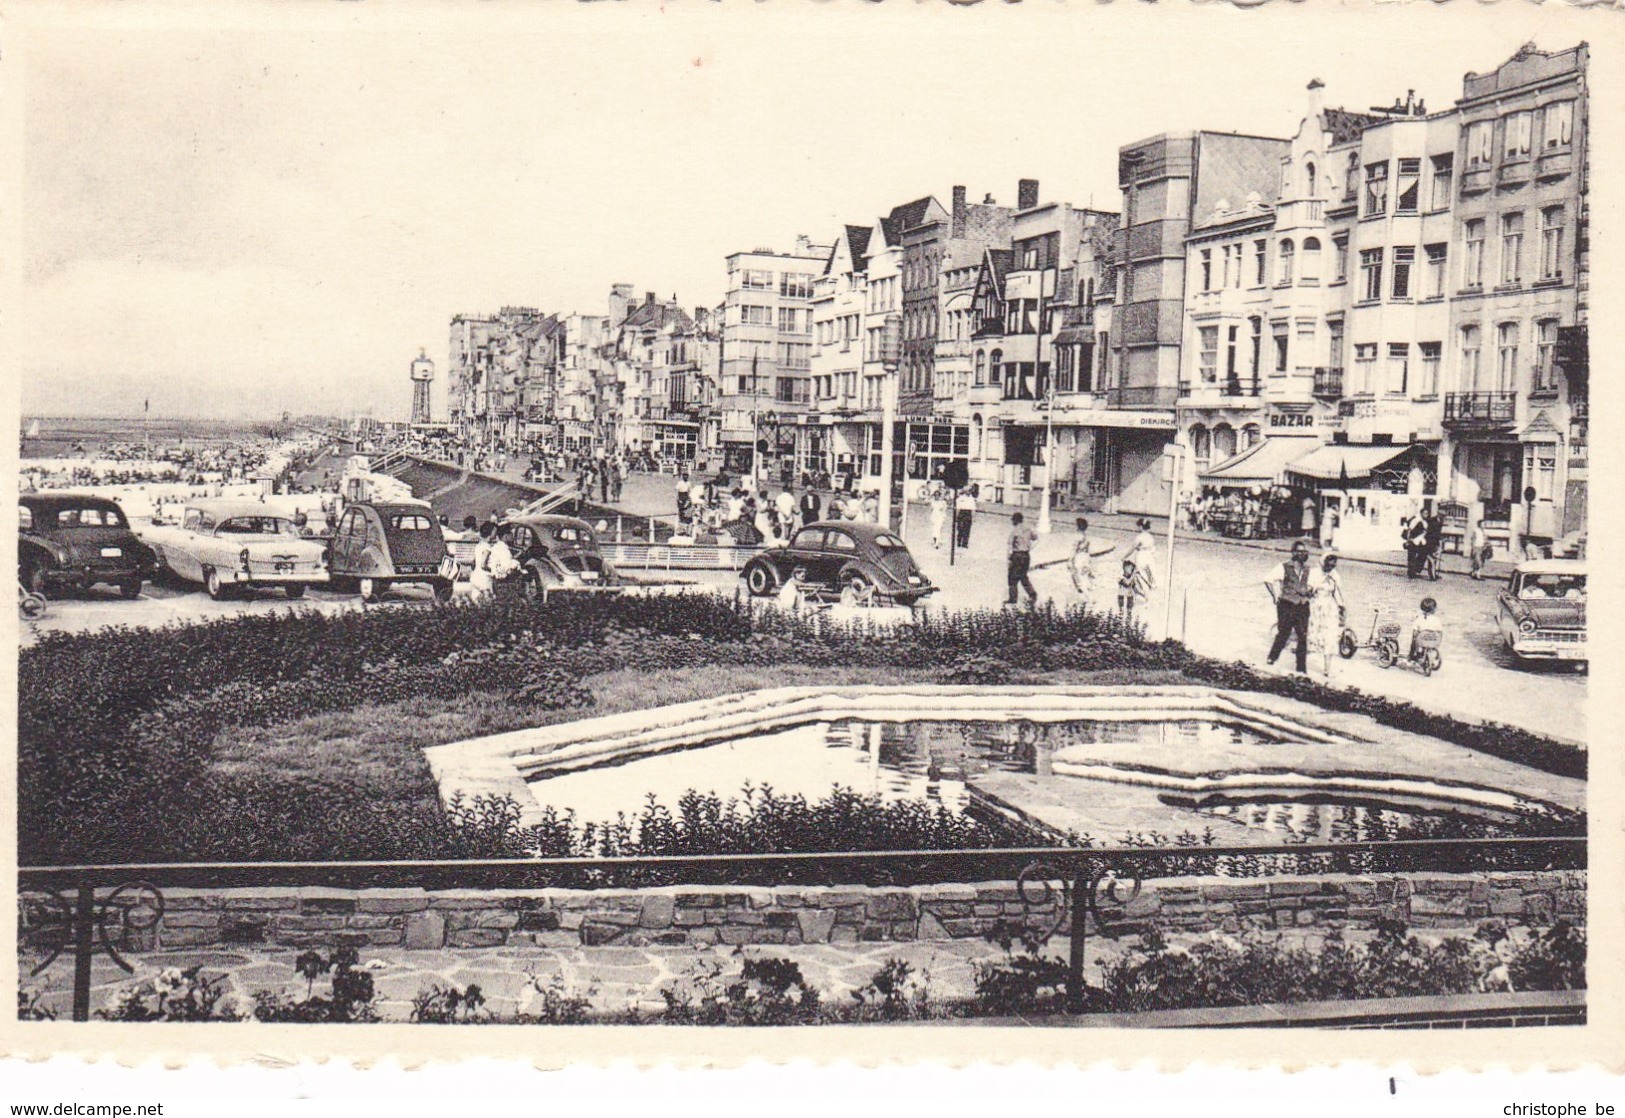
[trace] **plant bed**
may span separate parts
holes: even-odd
[[[19,656],[19,831],[21,864],[195,860],[489,857],[440,811],[419,752],[422,746],[505,729],[794,681],[864,682],[1045,683],[1056,681],[1194,683],[1277,694],[1423,733],[1561,775],[1584,777],[1585,751],[1525,731],[1426,714],[1404,704],[1200,658],[1175,642],[1148,642],[1110,617],[1075,608],[931,614],[917,625],[889,628],[830,624],[703,593],[643,599],[597,597],[536,605],[522,601],[331,614],[308,612],[235,617],[199,625],[49,635]]]

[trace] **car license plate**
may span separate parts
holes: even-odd
[[[279,574],[291,574],[294,570],[294,564],[291,562],[277,562],[275,565],[275,571]]]
[[[117,547],[104,547],[100,549],[100,555],[105,558],[115,558],[123,556],[122,549]]]
[[[590,571],[583,571],[580,576],[583,581],[596,581],[600,578],[598,572]]]

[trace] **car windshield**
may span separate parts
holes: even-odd
[[[1527,573],[1520,576],[1518,597],[1523,600],[1559,599],[1564,600],[1584,600],[1586,595],[1586,577],[1582,574],[1539,574]]]
[[[116,508],[90,507],[70,508],[61,508],[56,515],[57,526],[63,528],[94,527],[126,528],[127,524],[122,515]]]
[[[877,547],[883,550],[906,550],[906,546],[902,540],[895,536],[885,533],[881,533],[875,537],[874,541]]]
[[[429,517],[415,514],[399,514],[391,517],[390,522],[393,529],[400,531],[427,531],[435,529],[437,526]]]
[[[220,522],[216,530],[218,534],[271,535],[281,535],[298,536],[298,530],[291,520],[274,516],[246,516],[229,518]]]

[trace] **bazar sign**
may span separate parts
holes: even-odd
[[[1313,428],[1317,425],[1315,415],[1310,412],[1295,413],[1281,412],[1271,412],[1268,416],[1268,426],[1273,430],[1300,428]]]

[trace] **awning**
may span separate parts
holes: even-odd
[[[1057,345],[1078,344],[1092,342],[1094,338],[1092,331],[1087,327],[1072,326],[1064,328],[1053,338],[1053,344]]]
[[[1290,464],[1300,457],[1312,452],[1321,445],[1317,436],[1271,436],[1240,453],[1199,474],[1199,480],[1205,483],[1226,485],[1275,484]]]
[[[1361,480],[1369,477],[1373,471],[1407,454],[1411,449],[1410,445],[1332,445],[1322,446],[1290,464],[1287,472],[1316,480]]]

